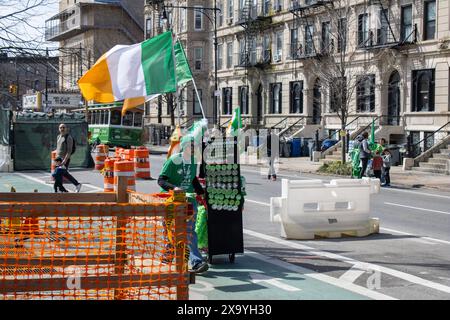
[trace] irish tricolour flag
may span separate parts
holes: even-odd
[[[85,100],[93,100],[100,103],[107,103],[124,100],[143,102],[151,97],[164,93],[175,92],[178,84],[185,83],[193,78],[179,42],[174,46],[172,42],[172,33],[170,31],[140,43],[132,45],[117,45],[102,56],[89,71],[79,79],[78,84]],[[176,52],[176,59],[181,61],[173,61]]]

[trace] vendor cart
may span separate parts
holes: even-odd
[[[240,166],[238,163],[238,152],[237,137],[217,139],[207,144],[215,150],[206,160],[205,170],[206,186],[206,196],[208,215],[208,249],[209,263],[213,262],[212,257],[216,255],[228,254],[229,260],[231,263],[235,262],[235,253],[243,253],[243,233],[242,212],[244,201],[244,196],[242,192],[242,183],[240,171]]]

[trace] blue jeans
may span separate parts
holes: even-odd
[[[197,235],[195,231],[196,219],[198,210],[197,203],[195,200],[191,202],[193,205],[193,217],[188,221],[187,226],[187,236],[188,244],[190,252],[189,259],[191,266],[194,266],[199,263],[203,262],[202,256],[198,248],[198,242]]]

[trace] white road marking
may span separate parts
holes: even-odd
[[[249,202],[258,204],[266,206],[269,206],[270,208],[270,204],[258,201],[247,199],[245,199],[245,202]]]
[[[48,184],[45,180],[41,179],[25,174],[17,172],[14,173],[25,178],[41,184],[49,186],[48,185]],[[102,191],[105,189],[85,183],[82,183],[82,190],[84,186],[95,190],[96,191]],[[47,172],[42,172],[45,173]]]
[[[390,232],[406,235],[418,237],[419,236],[410,233],[387,228],[382,227],[381,230],[384,230]],[[439,239],[428,237],[419,237],[422,239],[437,242],[444,244],[450,245],[450,241],[447,241]]]
[[[436,210],[429,209],[416,207],[412,206],[410,206],[394,203],[388,202],[384,202],[384,204],[392,206],[394,206],[406,208],[423,211],[437,213],[445,214],[450,215],[450,212],[448,212]]]
[[[348,282],[353,283],[362,275],[367,272],[365,270],[361,270],[357,264],[356,264],[353,266],[347,271],[342,275],[338,278],[340,279]]]
[[[245,254],[251,255],[252,257],[260,260],[264,262],[272,264],[280,267],[309,277],[353,292],[373,299],[380,300],[395,300],[397,299],[389,296],[354,284],[320,273],[314,271],[303,267],[288,263],[284,261],[260,254],[252,251],[246,250]]]
[[[416,237],[416,239],[410,239],[408,240],[418,241],[425,244],[430,244],[434,245],[435,244],[431,242],[427,242],[430,241],[437,242],[443,244],[450,244],[450,241],[447,241],[439,239],[428,237],[419,236],[417,235],[405,232],[392,229],[390,229],[382,227],[381,230],[384,230],[390,232],[394,232],[399,234],[408,235]],[[254,200],[248,199],[244,201],[259,204],[261,205],[270,207],[270,203],[266,203]],[[428,240],[429,241],[424,241],[424,240]]]
[[[450,196],[441,195],[428,193],[415,191],[408,190],[404,190],[393,188],[389,188],[391,189],[381,189],[387,191],[390,193],[393,192],[400,192],[414,194],[425,196],[441,198],[448,199],[450,199]]]
[[[375,270],[379,271],[392,276],[418,285],[423,286],[450,294],[450,287],[415,276],[410,274],[392,269],[379,265],[364,262],[340,255],[324,251],[321,251],[311,247],[294,242],[270,236],[246,229],[244,229],[244,234],[289,247],[306,251],[312,255],[320,256],[354,265],[358,265],[358,267],[369,272]]]
[[[255,283],[266,283],[272,286],[288,292],[302,291],[302,290],[296,287],[287,284],[282,282],[283,280],[279,278],[274,278],[258,273],[249,273],[250,279],[251,277],[251,282]]]

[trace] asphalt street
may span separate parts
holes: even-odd
[[[191,298],[198,299],[450,299],[450,195],[434,191],[407,190],[391,188],[385,189],[371,198],[371,217],[380,218],[380,233],[361,238],[324,239],[307,241],[286,240],[280,237],[280,225],[269,222],[270,197],[281,196],[281,179],[317,179],[328,180],[325,176],[303,175],[293,172],[280,172],[278,181],[270,181],[255,167],[241,167],[247,182],[247,195],[243,217],[245,255],[236,257],[236,264],[228,264],[228,256],[214,258],[214,264],[206,274],[197,277],[197,284],[191,287]],[[51,192],[50,173],[42,171],[0,174],[0,189],[7,192],[12,184],[19,192],[37,189],[41,192]],[[84,184],[82,192],[95,192],[103,189],[103,181],[100,175],[91,171],[73,169],[72,174]],[[165,155],[151,155],[151,175],[156,179],[165,159]],[[141,192],[156,192],[160,189],[154,181],[137,181],[137,190]]]

